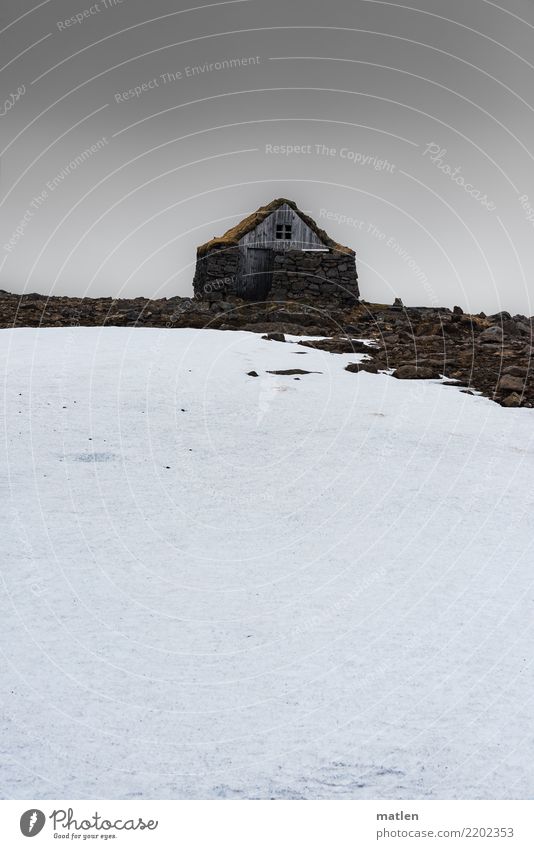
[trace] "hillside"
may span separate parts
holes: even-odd
[[[35,293],[21,296],[0,292],[0,328],[35,327],[119,326],[128,327],[203,328],[335,337],[327,346],[330,351],[356,353],[358,346],[351,344],[351,340],[362,337],[373,339],[377,344],[373,364],[376,370],[397,370],[396,376],[409,379],[446,377],[461,384],[466,391],[478,392],[507,407],[534,407],[534,374],[532,368],[533,338],[533,319],[522,315],[512,316],[505,311],[489,316],[464,314],[460,308],[428,307],[407,307],[398,302],[393,305],[373,304],[362,301],[352,306],[341,307],[338,301],[315,299],[309,304],[306,299],[280,302],[247,302],[232,296],[225,299],[216,290],[204,299],[174,297],[154,300],[143,298],[130,299],[47,297]]]
[[[534,767],[524,753],[532,738],[532,569],[534,449],[531,409],[507,409],[436,379],[408,381],[355,370],[374,351],[374,367],[411,345],[389,309],[364,321],[364,306],[348,333],[379,343],[373,350],[356,341],[342,354],[288,341],[270,341],[245,331],[108,327],[22,328],[0,333],[4,389],[2,424],[2,500],[7,523],[1,538],[2,581],[0,626],[5,659],[1,669],[4,749],[0,774],[4,795],[16,798],[531,798]],[[459,313],[445,321],[443,335],[411,335],[436,360],[432,339],[449,339],[502,368],[504,349],[526,359],[527,336],[519,334],[503,346],[503,338],[479,339],[496,321],[477,319],[477,343],[468,343],[471,326]],[[296,325],[280,318],[267,326],[287,331]],[[418,327],[439,323],[427,312]]]

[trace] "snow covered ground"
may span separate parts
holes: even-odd
[[[106,328],[1,330],[0,359],[4,381],[1,489],[2,510],[0,616],[1,668],[0,794],[15,798],[527,798],[534,794],[533,677],[534,410],[508,410],[454,388],[344,370],[345,363],[359,359],[271,341],[243,332]],[[299,377],[268,375],[265,370],[291,368],[320,372]]]

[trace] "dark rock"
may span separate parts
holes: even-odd
[[[503,331],[501,327],[497,325],[486,328],[483,332],[481,332],[478,338],[480,342],[486,343],[487,342],[491,343],[502,342],[503,338]]]
[[[267,373],[277,375],[284,375],[289,376],[293,375],[316,374],[322,374],[322,372],[311,371],[295,368],[294,369],[276,370],[267,370]]]
[[[500,379],[498,385],[499,391],[523,392],[524,388],[524,378],[510,374],[505,374]]]
[[[427,366],[419,366],[411,364],[407,364],[399,367],[394,371],[393,376],[399,379],[428,379],[439,378],[440,374],[438,369]]]
[[[513,366],[508,366],[503,369],[503,375],[512,375],[515,377],[520,377],[525,378],[527,374],[527,367],[525,366],[511,365]]]
[[[369,346],[364,342],[357,340],[349,339],[341,337],[334,337],[334,338],[315,340],[301,340],[298,344],[303,346],[326,351],[330,353],[371,353],[374,349]]]
[[[493,322],[502,322],[508,320],[512,318],[510,313],[506,311],[502,311],[495,314],[489,316],[489,320]]]
[[[516,393],[512,393],[506,396],[501,402],[501,405],[505,407],[520,407],[522,402],[521,397]]]
[[[283,333],[272,332],[270,333],[266,333],[268,334],[262,336],[263,339],[271,341],[284,342],[286,341]]]
[[[510,335],[532,336],[533,331],[531,325],[526,322],[514,320],[504,325],[505,331]],[[515,328],[514,332],[509,328]]]
[[[345,366],[345,370],[352,373],[367,372],[367,373],[378,374],[378,367],[371,363],[367,363],[350,363]]]
[[[259,376],[257,372],[253,370],[247,373],[248,376],[257,377]]]

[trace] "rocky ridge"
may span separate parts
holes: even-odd
[[[462,387],[464,392],[481,393],[505,407],[534,407],[534,373],[532,367],[534,318],[502,312],[492,315],[464,313],[460,308],[406,307],[397,299],[393,305],[373,304],[363,301],[344,307],[332,300],[314,300],[313,305],[297,301],[254,303],[214,293],[210,299],[182,298],[136,299],[49,297],[34,293],[21,296],[0,291],[0,328],[21,327],[125,326],[130,327],[189,327],[260,332],[282,342],[284,334],[329,337],[305,343],[336,353],[367,353],[367,361],[347,367],[351,372],[388,370],[397,379],[427,379],[445,377],[447,382]],[[372,347],[362,345],[362,339],[373,340]]]

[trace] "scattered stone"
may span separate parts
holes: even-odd
[[[501,327],[497,325],[488,327],[488,328],[481,332],[478,338],[481,343],[489,342],[491,343],[502,342],[503,338],[503,331]]]
[[[367,363],[350,363],[345,366],[345,370],[352,373],[366,372],[374,374],[378,374],[378,367],[371,363]]]
[[[289,376],[293,375],[316,374],[322,374],[322,372],[310,371],[300,369],[296,368],[297,369],[273,370],[267,370],[267,373],[277,375],[285,375]]]
[[[262,336],[262,339],[279,342],[284,342],[286,341],[285,337],[283,333],[279,333],[275,332],[273,333],[269,333]]]
[[[501,322],[509,320],[512,318],[510,313],[506,311],[502,311],[495,314],[489,316],[489,319],[494,322]]]
[[[335,337],[326,339],[314,340],[302,340],[298,342],[299,345],[338,354],[353,353],[370,353],[376,351],[376,348],[372,348],[365,343],[359,340],[349,339],[341,337]]]
[[[257,377],[259,376],[257,372],[253,370],[253,371],[248,372],[246,376]]]
[[[525,378],[527,374],[527,368],[524,366],[511,365],[513,366],[508,366],[503,369],[503,375],[512,375],[516,377],[520,377]]]
[[[402,365],[393,372],[393,376],[399,379],[428,379],[439,378],[440,375],[437,369],[426,366],[408,365]]]
[[[523,392],[524,388],[524,379],[520,377],[509,374],[505,374],[499,381],[498,388],[500,391]]]
[[[503,407],[520,407],[522,402],[521,397],[516,393],[514,392],[504,398],[501,403]]]

